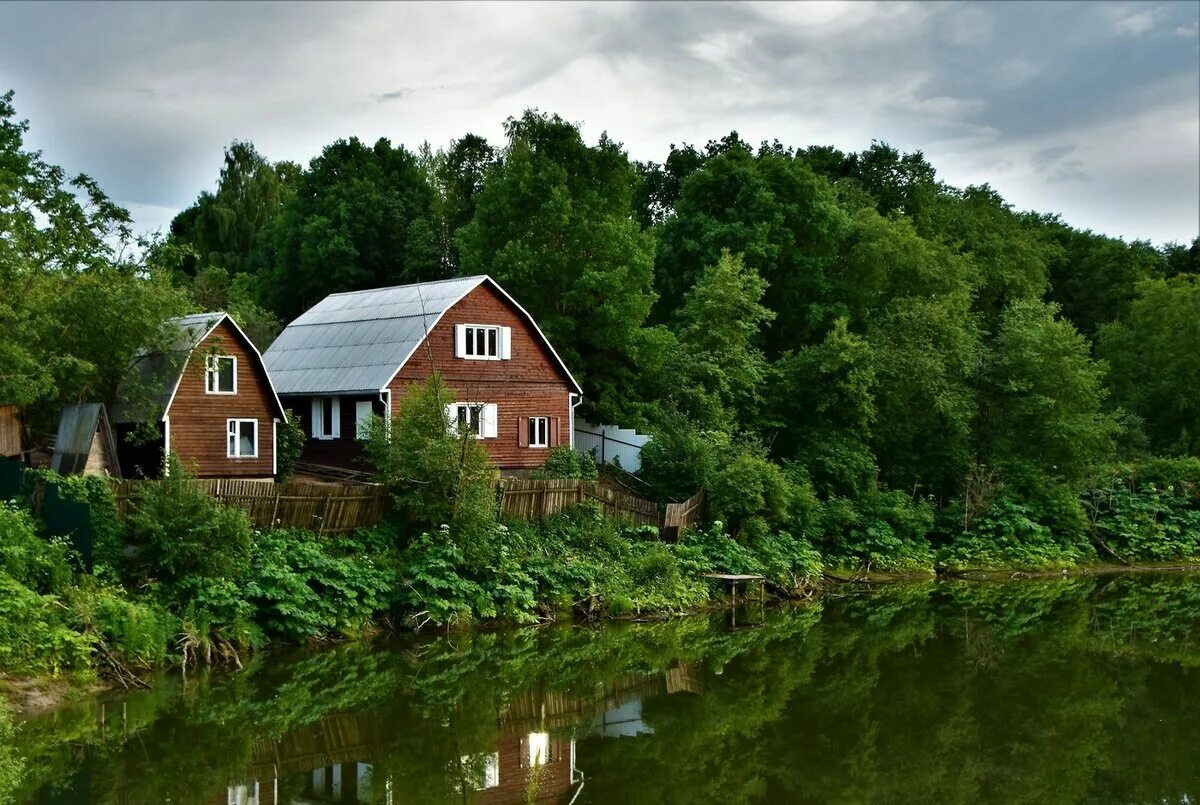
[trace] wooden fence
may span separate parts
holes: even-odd
[[[385,514],[390,503],[390,497],[385,488],[379,485],[357,484],[340,486],[296,483],[277,484],[272,482],[232,479],[197,479],[192,482],[221,503],[245,510],[253,523],[260,528],[281,527],[295,527],[308,529],[321,533],[342,533],[377,524]],[[120,516],[125,517],[135,508],[147,485],[160,482],[141,480],[122,480],[112,484]]]
[[[391,499],[385,487],[371,484],[324,485],[300,483],[279,483],[233,479],[198,479],[190,481],[218,501],[244,510],[257,527],[299,527],[322,533],[342,533],[377,524],[388,511]],[[573,505],[590,501],[598,504],[604,515],[636,524],[662,528],[664,538],[676,540],[683,529],[697,525],[703,514],[703,492],[680,504],[667,504],[664,518],[657,503],[633,493],[592,481],[505,478],[498,482],[501,514],[519,519],[534,520],[553,516]],[[148,486],[161,482],[148,480],[112,481],[119,514],[124,519],[134,510]]]
[[[579,480],[504,479],[500,482],[501,494],[501,514],[528,520],[550,517],[573,505],[588,501],[597,502],[605,515],[634,523],[658,527],[662,525],[658,504],[639,496],[605,487],[595,482]]]
[[[667,504],[662,526],[663,538],[669,541],[676,541],[684,529],[694,527],[703,519],[705,499],[704,490],[702,489],[685,502]]]

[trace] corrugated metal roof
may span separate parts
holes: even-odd
[[[449,307],[487,279],[486,275],[453,279],[330,295],[288,325],[263,356],[276,390],[281,394],[331,394],[376,392],[385,386]]]
[[[135,355],[118,394],[117,402],[113,410],[113,422],[131,422],[160,416],[170,400],[188,355],[226,315],[222,310],[188,315],[166,319],[165,324],[177,326],[180,333],[167,352],[153,352],[143,349]]]
[[[113,465],[113,474],[120,476],[114,441],[110,425],[102,403],[88,403],[64,407],[61,415],[51,465],[52,470],[65,475],[81,473],[85,469],[93,441],[98,429],[107,444],[108,456]]]

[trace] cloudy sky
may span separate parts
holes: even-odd
[[[1073,225],[1131,238],[1188,241],[1200,231],[1200,2],[1082,3],[809,3],[782,4],[658,3],[629,4],[381,4],[0,4],[0,88],[14,88],[18,113],[32,122],[29,142],[55,163],[96,176],[110,195],[132,210],[141,229],[156,229],[215,182],[225,143],[249,138],[270,158],[306,161],[339,136],[442,145],[470,130],[500,140],[502,120],[533,106],[581,123],[590,141],[606,130],[636,158],[662,160],[670,143],[703,143],[735,129],[752,142],[776,138],[790,145],[830,144],[856,151],[878,138],[905,150],[923,149],[945,180],[958,185],[988,181],[1018,207],[1059,212]]]

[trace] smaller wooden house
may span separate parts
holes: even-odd
[[[115,477],[121,476],[116,442],[105,406],[100,403],[88,403],[65,407],[61,415],[50,468],[63,475],[83,474],[104,475]]]
[[[179,337],[168,351],[140,353],[135,358],[119,395],[120,401],[114,412],[120,461],[127,477],[153,477],[161,473],[167,455],[173,454],[198,477],[270,478],[277,473],[277,428],[286,416],[257,348],[227,313],[215,312],[182,316],[169,322],[179,329]]]
[[[22,452],[22,427],[19,419],[17,406],[5,403],[0,403],[0,456],[7,457],[19,456]]]

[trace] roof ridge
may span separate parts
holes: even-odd
[[[454,282],[461,282],[469,280],[479,280],[490,279],[490,275],[482,274],[447,278],[413,283],[409,283],[348,291],[339,292],[328,294],[325,298],[340,296],[410,288]]]

